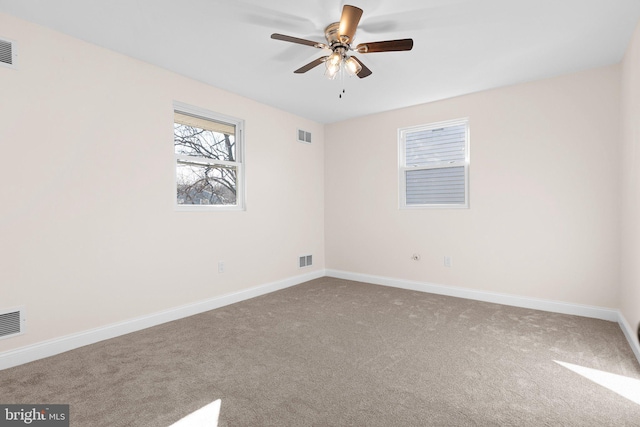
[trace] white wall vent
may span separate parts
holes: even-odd
[[[23,334],[25,330],[24,324],[26,319],[24,308],[17,308],[19,309],[1,310],[0,313],[0,339],[7,338]]]
[[[311,143],[311,133],[303,130],[298,129],[298,133],[297,140],[300,142],[307,143]]]
[[[16,60],[17,56],[16,49],[16,43],[12,41],[5,39],[0,39],[0,64],[13,68],[17,67],[16,66]]]
[[[307,267],[312,265],[312,255],[307,255],[303,256],[300,256],[299,259],[299,266],[300,268]]]

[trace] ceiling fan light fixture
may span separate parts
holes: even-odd
[[[335,64],[333,64],[328,61],[326,63],[326,68],[325,75],[328,79],[333,80],[336,76],[340,70],[341,66],[341,62],[339,62]]]
[[[358,75],[362,69],[362,67],[359,62],[354,59],[353,57],[350,57],[345,60],[345,67],[350,75]]]
[[[327,64],[327,68],[337,66],[339,69],[340,63],[342,61],[343,57],[341,53],[337,51],[334,51],[328,58],[326,64]]]
[[[344,59],[344,55],[342,51],[336,49],[327,59],[325,63],[326,69],[325,76],[331,80],[335,79],[336,76],[339,72],[342,66],[342,63]]]

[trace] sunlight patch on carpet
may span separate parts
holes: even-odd
[[[640,380],[599,370],[593,369],[558,361],[553,361],[564,367],[628,399],[640,405]]]
[[[169,427],[217,427],[221,404],[221,400],[218,399],[186,416]]]

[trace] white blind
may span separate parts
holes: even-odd
[[[190,126],[196,128],[229,135],[235,135],[235,125],[225,123],[190,115],[175,111],[174,118],[175,123]]]
[[[406,171],[406,205],[433,204],[465,204],[465,169],[463,165],[458,167],[453,167],[429,169],[409,170]]]
[[[421,166],[435,163],[465,161],[465,148],[466,124],[461,124],[437,129],[422,130],[406,133],[406,166]]]
[[[468,123],[466,118],[454,121],[437,123],[408,129],[402,131],[404,162],[401,168],[404,194],[404,206],[426,206],[431,205],[468,206],[466,184],[467,186],[468,136]]]

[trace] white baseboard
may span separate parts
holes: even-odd
[[[84,346],[175,320],[201,313],[303,283],[307,281],[325,276],[325,270],[319,270],[309,273],[243,290],[202,301],[181,306],[144,316],[121,322],[53,339],[12,350],[0,353],[0,370],[16,366],[40,359],[58,354]]]
[[[618,311],[619,317],[618,322],[626,338],[639,363],[640,363],[640,346],[638,342],[636,332],[630,325],[624,316],[621,311]]]
[[[552,312],[575,315],[617,322],[619,318],[618,311],[614,309],[568,303],[557,301],[526,297],[471,289],[413,281],[341,271],[333,270],[326,270],[327,276],[399,288],[431,293],[500,304]]]
[[[594,306],[583,305],[543,299],[518,296],[464,288],[413,281],[328,269],[325,274],[331,277],[405,289],[500,304],[519,307],[606,320],[618,323],[624,334],[639,363],[640,363],[640,347],[635,338],[635,333],[619,310]]]

